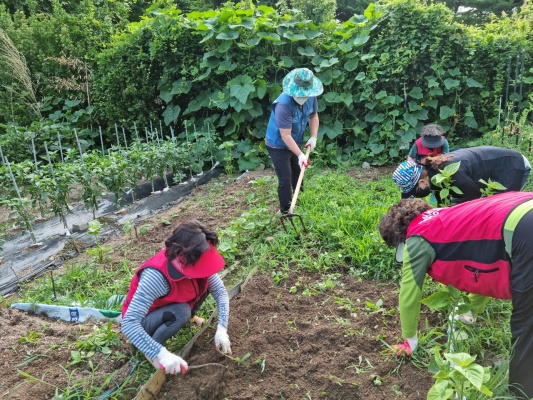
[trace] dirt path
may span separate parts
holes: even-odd
[[[213,341],[215,329],[208,329],[191,350],[189,365],[200,365],[208,363],[220,363],[227,368],[211,367],[194,370],[188,375],[169,378],[159,396],[160,399],[219,400],[270,399],[426,399],[426,394],[433,382],[429,373],[416,368],[410,363],[402,363],[388,351],[381,340],[389,341],[401,336],[396,311],[397,295],[395,286],[383,282],[367,281],[344,275],[332,281],[335,286],[323,291],[317,288],[326,281],[324,276],[309,275],[301,271],[292,274],[284,286],[273,285],[270,275],[261,275],[254,277],[240,295],[231,301],[231,320],[228,333],[232,342],[233,359],[226,358],[215,351]],[[382,304],[377,311],[366,306],[366,298],[376,302],[381,299]],[[297,287],[297,293],[292,294],[290,287]],[[306,288],[310,294],[303,294]]]

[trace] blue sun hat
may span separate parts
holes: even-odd
[[[400,164],[392,174],[392,178],[394,182],[401,190],[402,194],[406,194],[411,192],[416,186],[420,178],[422,171],[422,167],[414,162],[412,161],[405,161]],[[404,196],[401,197],[405,198]]]
[[[289,72],[283,79],[283,92],[290,96],[297,97],[307,97],[318,96],[323,93],[323,86],[321,81],[314,75],[312,71],[306,68],[298,68]]]

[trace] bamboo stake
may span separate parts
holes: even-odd
[[[22,210],[24,215],[22,215],[23,219],[25,219],[27,228],[28,228],[33,244],[37,243],[29,217],[25,206],[22,200],[22,196],[21,195],[13,173],[9,162],[7,158],[8,157],[4,157],[5,163],[5,165],[7,165],[10,175],[13,184]]]
[[[83,157],[83,153],[81,147],[80,141],[79,141],[76,129],[74,129],[75,136],[78,147],[82,161],[84,161]]]
[[[186,120],[185,123],[185,127],[187,146],[189,162],[189,169],[191,180],[191,181],[195,181],[195,179],[193,177],[192,169],[191,165],[192,161],[191,158],[189,141],[187,127]]]
[[[39,172],[37,161],[37,158],[36,153],[34,140],[33,135],[31,139],[33,155],[34,159],[35,168],[36,172]]]
[[[104,147],[102,131],[101,126],[99,126],[99,131],[101,143],[102,154],[103,158],[105,155],[105,151]]]
[[[200,166],[200,162],[199,149],[198,137],[196,127],[194,123],[193,125],[195,137],[196,147],[196,152],[197,152],[196,156],[197,161],[199,167]],[[201,176],[203,173],[202,169],[197,175],[197,176]]]
[[[46,142],[44,142],[44,146],[45,150],[48,160],[52,178],[54,182],[55,186],[55,190],[56,198],[58,198],[59,191],[57,187],[57,184],[54,171],[53,166]],[[62,220],[64,227],[66,230],[66,235],[70,237],[70,231],[69,233],[67,221],[61,204],[59,204],[60,210],[60,219]]]
[[[211,159],[212,169],[214,168],[213,151],[214,141],[214,135],[213,133],[213,137],[210,144],[210,155]],[[208,136],[211,140],[211,135],[209,127],[209,121],[207,125],[208,132]],[[214,131],[215,133],[215,130]]]
[[[58,139],[58,143],[60,152],[61,162],[64,162],[63,151],[62,146],[60,133],[58,131],[57,135]]]
[[[126,137],[124,127],[122,127],[122,131],[124,140],[125,147],[127,151],[128,149],[127,141]]]
[[[137,129],[136,122],[134,122],[134,130],[136,135],[136,139],[139,140],[138,130]]]
[[[120,144],[120,142],[118,132],[118,128],[116,123],[115,122],[115,126],[116,138],[119,151],[121,149]]]
[[[507,71],[506,88],[504,105],[505,115],[503,125],[505,126],[506,121],[509,119],[509,107],[508,103],[509,99],[509,90],[510,80],[511,70],[512,56],[509,56],[509,61]],[[504,130],[502,130],[502,143],[504,139]]]

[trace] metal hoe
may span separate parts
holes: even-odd
[[[300,173],[294,193],[293,197],[288,213],[281,216],[281,220],[284,230],[288,232],[285,220],[289,220],[294,229],[297,230],[296,226],[294,222],[294,218],[297,218],[300,222],[302,226],[302,229],[305,233],[306,228],[302,218],[299,214],[295,214],[294,210],[303,179],[306,168],[304,165],[301,169]],[[306,157],[308,161],[311,150],[311,147],[309,146],[306,152]]]

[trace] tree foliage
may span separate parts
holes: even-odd
[[[141,131],[157,120],[170,129],[206,124],[217,131],[218,141],[235,141],[234,155],[244,160],[259,156],[272,101],[280,94],[282,78],[294,67],[307,67],[315,71],[324,84],[326,92],[319,98],[321,123],[320,134],[326,153],[341,159],[364,160],[383,163],[400,156],[399,149],[413,141],[422,125],[432,122],[442,124],[451,139],[493,130],[498,122],[499,101],[505,91],[509,59],[524,53],[526,76],[531,66],[531,6],[525,5],[520,13],[493,20],[481,27],[467,26],[456,22],[454,13],[442,4],[426,4],[416,0],[388,0],[381,6],[371,3],[362,15],[354,15],[342,23],[335,21],[333,3],[321,2],[320,14],[318,2],[304,13],[288,4],[281,10],[248,1],[236,4],[227,2],[217,9],[188,12],[178,9],[172,0],[161,1],[148,8],[142,16],[131,14],[133,21],[126,25],[127,15],[118,14],[118,9],[100,9],[96,0],[84,0],[79,5],[85,14],[71,14],[56,4],[52,14],[26,15],[20,11],[12,15],[0,7],[0,24],[26,59],[39,95],[45,100],[47,116],[34,128],[35,132],[57,123],[65,123],[72,127],[84,123],[88,140],[95,135],[91,123],[100,125],[113,136],[115,123],[131,128],[134,122]],[[20,124],[32,121],[22,103],[8,97],[9,92],[0,92],[0,122],[15,121]],[[522,111],[531,106],[525,95],[519,99]],[[531,90],[531,80],[523,80],[525,94]],[[71,82],[71,86],[58,87],[57,82]],[[510,83],[517,87],[519,81],[511,76]]]

